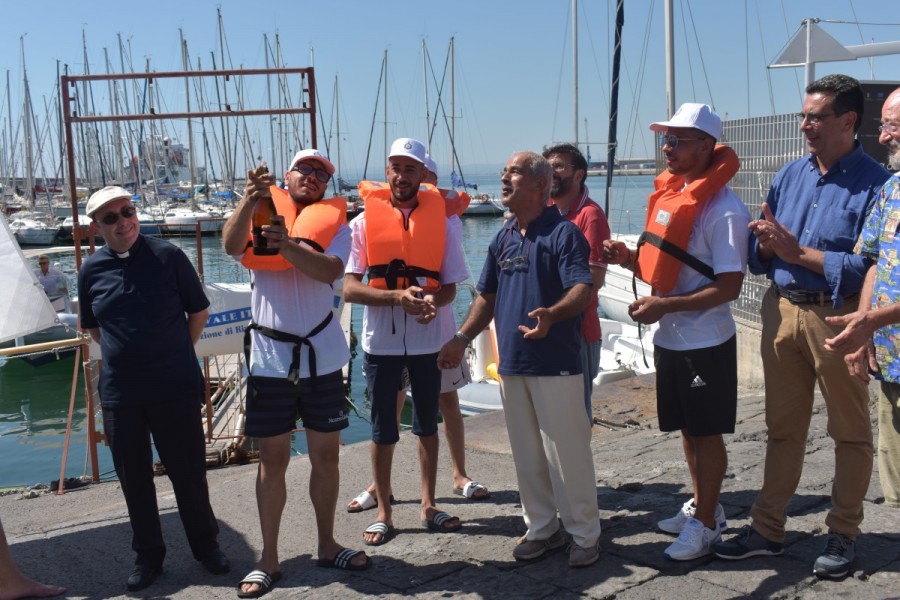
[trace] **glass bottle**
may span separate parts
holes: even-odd
[[[252,215],[252,224],[253,254],[258,255],[275,255],[279,252],[277,248],[272,248],[268,246],[269,239],[262,235],[262,225],[272,225],[277,214],[275,205],[270,191],[267,187],[262,196],[258,198],[255,204]],[[268,174],[268,169],[264,164],[255,170],[254,176],[258,178]]]

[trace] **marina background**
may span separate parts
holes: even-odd
[[[0,488],[45,483],[58,479],[65,432],[73,367],[72,357],[36,368],[19,359],[0,359],[0,454],[7,458],[0,474]],[[614,179],[609,222],[614,233],[639,233],[642,228],[647,196],[652,188],[652,176],[624,176]],[[502,217],[468,217],[463,219],[463,242],[473,287],[478,278],[489,242],[502,223]],[[351,398],[359,413],[351,418],[351,426],[341,434],[344,444],[370,439],[369,410],[365,398],[365,382],[360,370],[361,349],[357,347],[357,355],[351,362]],[[205,236],[203,240],[205,274],[208,281],[229,282],[246,280],[247,271],[223,252],[217,238]],[[86,472],[86,419],[83,379],[79,379],[66,477],[77,477]],[[480,187],[471,193],[500,197],[499,174],[492,173],[468,178]],[[75,270],[73,253],[69,253],[51,258],[70,279],[70,291],[75,292]],[[587,183],[593,199],[602,205],[605,192],[605,178],[589,176]],[[460,286],[455,304],[458,320],[465,316],[472,295]],[[108,449],[101,447],[98,454],[103,478],[114,478]],[[168,238],[181,247],[196,264],[196,243],[193,238]],[[353,330],[359,332],[363,308],[353,306]],[[295,435],[294,452],[305,453],[303,434]]]

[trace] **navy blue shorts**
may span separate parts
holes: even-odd
[[[654,359],[656,369],[657,407],[660,430],[665,432],[686,430],[689,435],[700,436],[734,433],[736,418],[737,394],[737,371],[736,340],[734,336],[719,346],[685,351],[675,351],[655,346]]]
[[[371,405],[372,439],[376,444],[395,444],[399,439],[399,432],[397,426],[397,396],[404,367],[408,370],[413,399],[413,433],[418,436],[429,436],[437,433],[438,402],[441,386],[441,372],[437,365],[437,353],[399,356],[391,355],[373,355],[364,353],[367,388]]]
[[[338,431],[349,426],[349,415],[342,372],[338,371],[318,376],[313,387],[311,378],[305,378],[294,384],[284,378],[252,376],[247,378],[247,390],[245,434],[254,437],[272,437],[295,430],[298,417],[302,420],[304,428],[323,433]]]

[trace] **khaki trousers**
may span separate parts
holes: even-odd
[[[835,467],[831,493],[832,507],[824,521],[829,529],[853,540],[858,535],[863,516],[863,501],[870,481],[873,463],[873,444],[866,386],[850,375],[841,355],[825,350],[823,341],[838,332],[824,321],[825,316],[844,314],[857,310],[857,301],[846,302],[839,310],[813,305],[793,305],[770,289],[763,298],[761,353],[764,365],[767,444],[763,485],[751,510],[752,524],[755,530],[770,541],[783,542],[785,535],[786,509],[798,486],[803,466],[814,397],[814,387],[817,382],[824,397],[827,411],[827,432],[834,442]]]
[[[502,376],[501,385],[504,411],[517,477],[528,540],[545,540],[559,529],[557,511],[565,528],[578,546],[589,547],[597,543],[601,532],[593,458],[590,446],[591,432],[585,416],[582,374],[566,376]]]
[[[900,508],[900,384],[881,381],[878,405],[878,461],[880,480],[886,505],[896,508]]]

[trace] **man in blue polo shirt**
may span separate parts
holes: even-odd
[[[499,368],[504,409],[527,531],[512,553],[517,560],[532,560],[566,544],[557,519],[557,511],[573,541],[569,553],[570,567],[585,567],[598,561],[600,528],[595,475],[590,445],[590,426],[584,417],[584,384],[580,357],[582,316],[590,300],[592,279],[588,264],[589,246],[577,226],[560,215],[556,206],[547,206],[552,178],[550,162],[533,152],[517,152],[510,157],[501,175],[503,202],[513,215],[492,240],[470,312],[457,335],[444,345],[437,359],[441,369],[457,368],[468,343],[495,318],[500,359]]]
[[[813,566],[814,575],[831,579],[847,576],[855,561],[855,542],[863,516],[863,502],[872,472],[873,446],[866,385],[849,375],[841,354],[824,349],[825,340],[834,336],[839,328],[826,322],[826,318],[856,311],[863,279],[872,259],[852,253],[865,219],[889,173],[865,153],[855,137],[862,123],[863,93],[857,80],[844,75],[829,75],[809,84],[798,120],[811,155],[788,163],[776,176],[762,207],[763,217],[750,223],[749,269],[755,274],[765,274],[773,284],[762,300],[761,356],[764,368],[767,444],[763,485],[751,510],[751,524],[739,535],[714,547],[720,558],[736,560],[758,555],[782,555],[788,505],[800,481],[817,381],[824,397],[828,416],[828,432],[835,443],[835,461],[830,510],[825,520],[829,532],[824,550]]]
[[[151,435],[173,487],[181,519],[194,557],[214,574],[228,573],[230,564],[217,543],[218,526],[210,504],[205,467],[205,444],[200,415],[204,384],[194,348],[207,320],[209,302],[194,267],[182,251],[168,242],[140,235],[138,218],[128,190],[111,185],[93,193],[85,209],[93,230],[101,234],[107,243],[84,262],[77,281],[81,324],[100,346],[103,360],[99,386],[104,430],[128,509],[133,534],[132,547],[138,556],[126,585],[131,592],[148,587],[161,572],[166,550],[162,535],[152,465]]]

